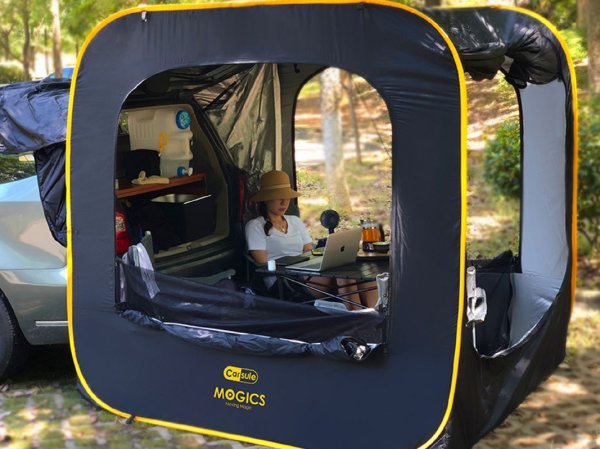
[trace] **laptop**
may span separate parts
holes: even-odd
[[[325,271],[334,268],[353,263],[356,259],[362,232],[361,228],[350,229],[352,230],[341,231],[329,235],[324,249],[323,256],[313,257],[309,261],[301,262],[296,264],[288,265],[287,269],[315,272]]]

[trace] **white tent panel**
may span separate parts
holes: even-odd
[[[523,144],[523,177],[521,259],[523,273],[538,274],[555,278],[564,278],[568,260],[568,253],[566,229],[565,145],[566,137],[566,94],[564,84],[558,80],[545,85],[531,85],[520,91],[522,110]]]

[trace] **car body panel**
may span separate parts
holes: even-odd
[[[16,181],[0,185],[0,290],[4,293],[26,339],[32,344],[45,344],[64,343],[68,340],[66,321],[66,249],[53,239],[43,212],[36,177],[33,176]]]
[[[32,177],[0,185],[0,270],[41,269],[59,268],[66,266],[66,249],[53,239],[43,212],[36,177]]]
[[[65,344],[68,340],[68,333],[66,303],[66,280],[67,276],[66,267],[55,269],[15,270],[10,271],[4,270],[0,271],[0,287],[7,298],[16,317],[20,328],[28,342],[33,345],[52,344]]]

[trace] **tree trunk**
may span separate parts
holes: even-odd
[[[52,17],[52,50],[55,78],[62,78],[63,75],[62,70],[61,47],[60,17],[59,0],[51,0],[50,10]]]
[[[320,98],[322,121],[323,142],[325,157],[325,165],[330,207],[343,210],[347,212],[351,212],[351,204],[345,177],[340,114],[340,100],[342,89],[340,69],[330,68],[323,71],[321,75]]]
[[[14,58],[10,49],[10,41],[9,37],[12,30],[12,28],[7,30],[1,30],[0,32],[1,38],[1,42],[0,44],[2,48],[3,58],[3,59],[8,61],[9,60]]]
[[[589,83],[591,91],[596,94],[600,94],[600,0],[594,0],[589,2],[588,7],[588,29],[587,34],[588,38],[589,78]]]
[[[355,99],[352,78],[352,73],[344,72],[346,73],[344,85],[347,95],[348,99],[349,115],[354,138],[356,152],[357,162],[362,166],[362,158],[360,140],[360,134],[357,122],[356,116],[355,103]]]
[[[46,28],[45,27],[43,32],[44,48],[44,55],[45,73],[50,73],[50,55],[48,49],[48,32]]]
[[[22,49],[22,54],[23,74],[25,80],[31,80],[31,47],[30,24],[29,0],[22,0],[21,5],[20,11],[21,15],[24,33],[24,41]]]
[[[584,31],[588,30],[587,29],[588,11],[588,0],[577,0],[577,15],[576,24],[578,28]]]

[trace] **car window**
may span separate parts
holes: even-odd
[[[0,156],[0,184],[14,181],[35,175],[36,173],[34,158],[32,154],[23,154],[21,155],[4,155]]]

